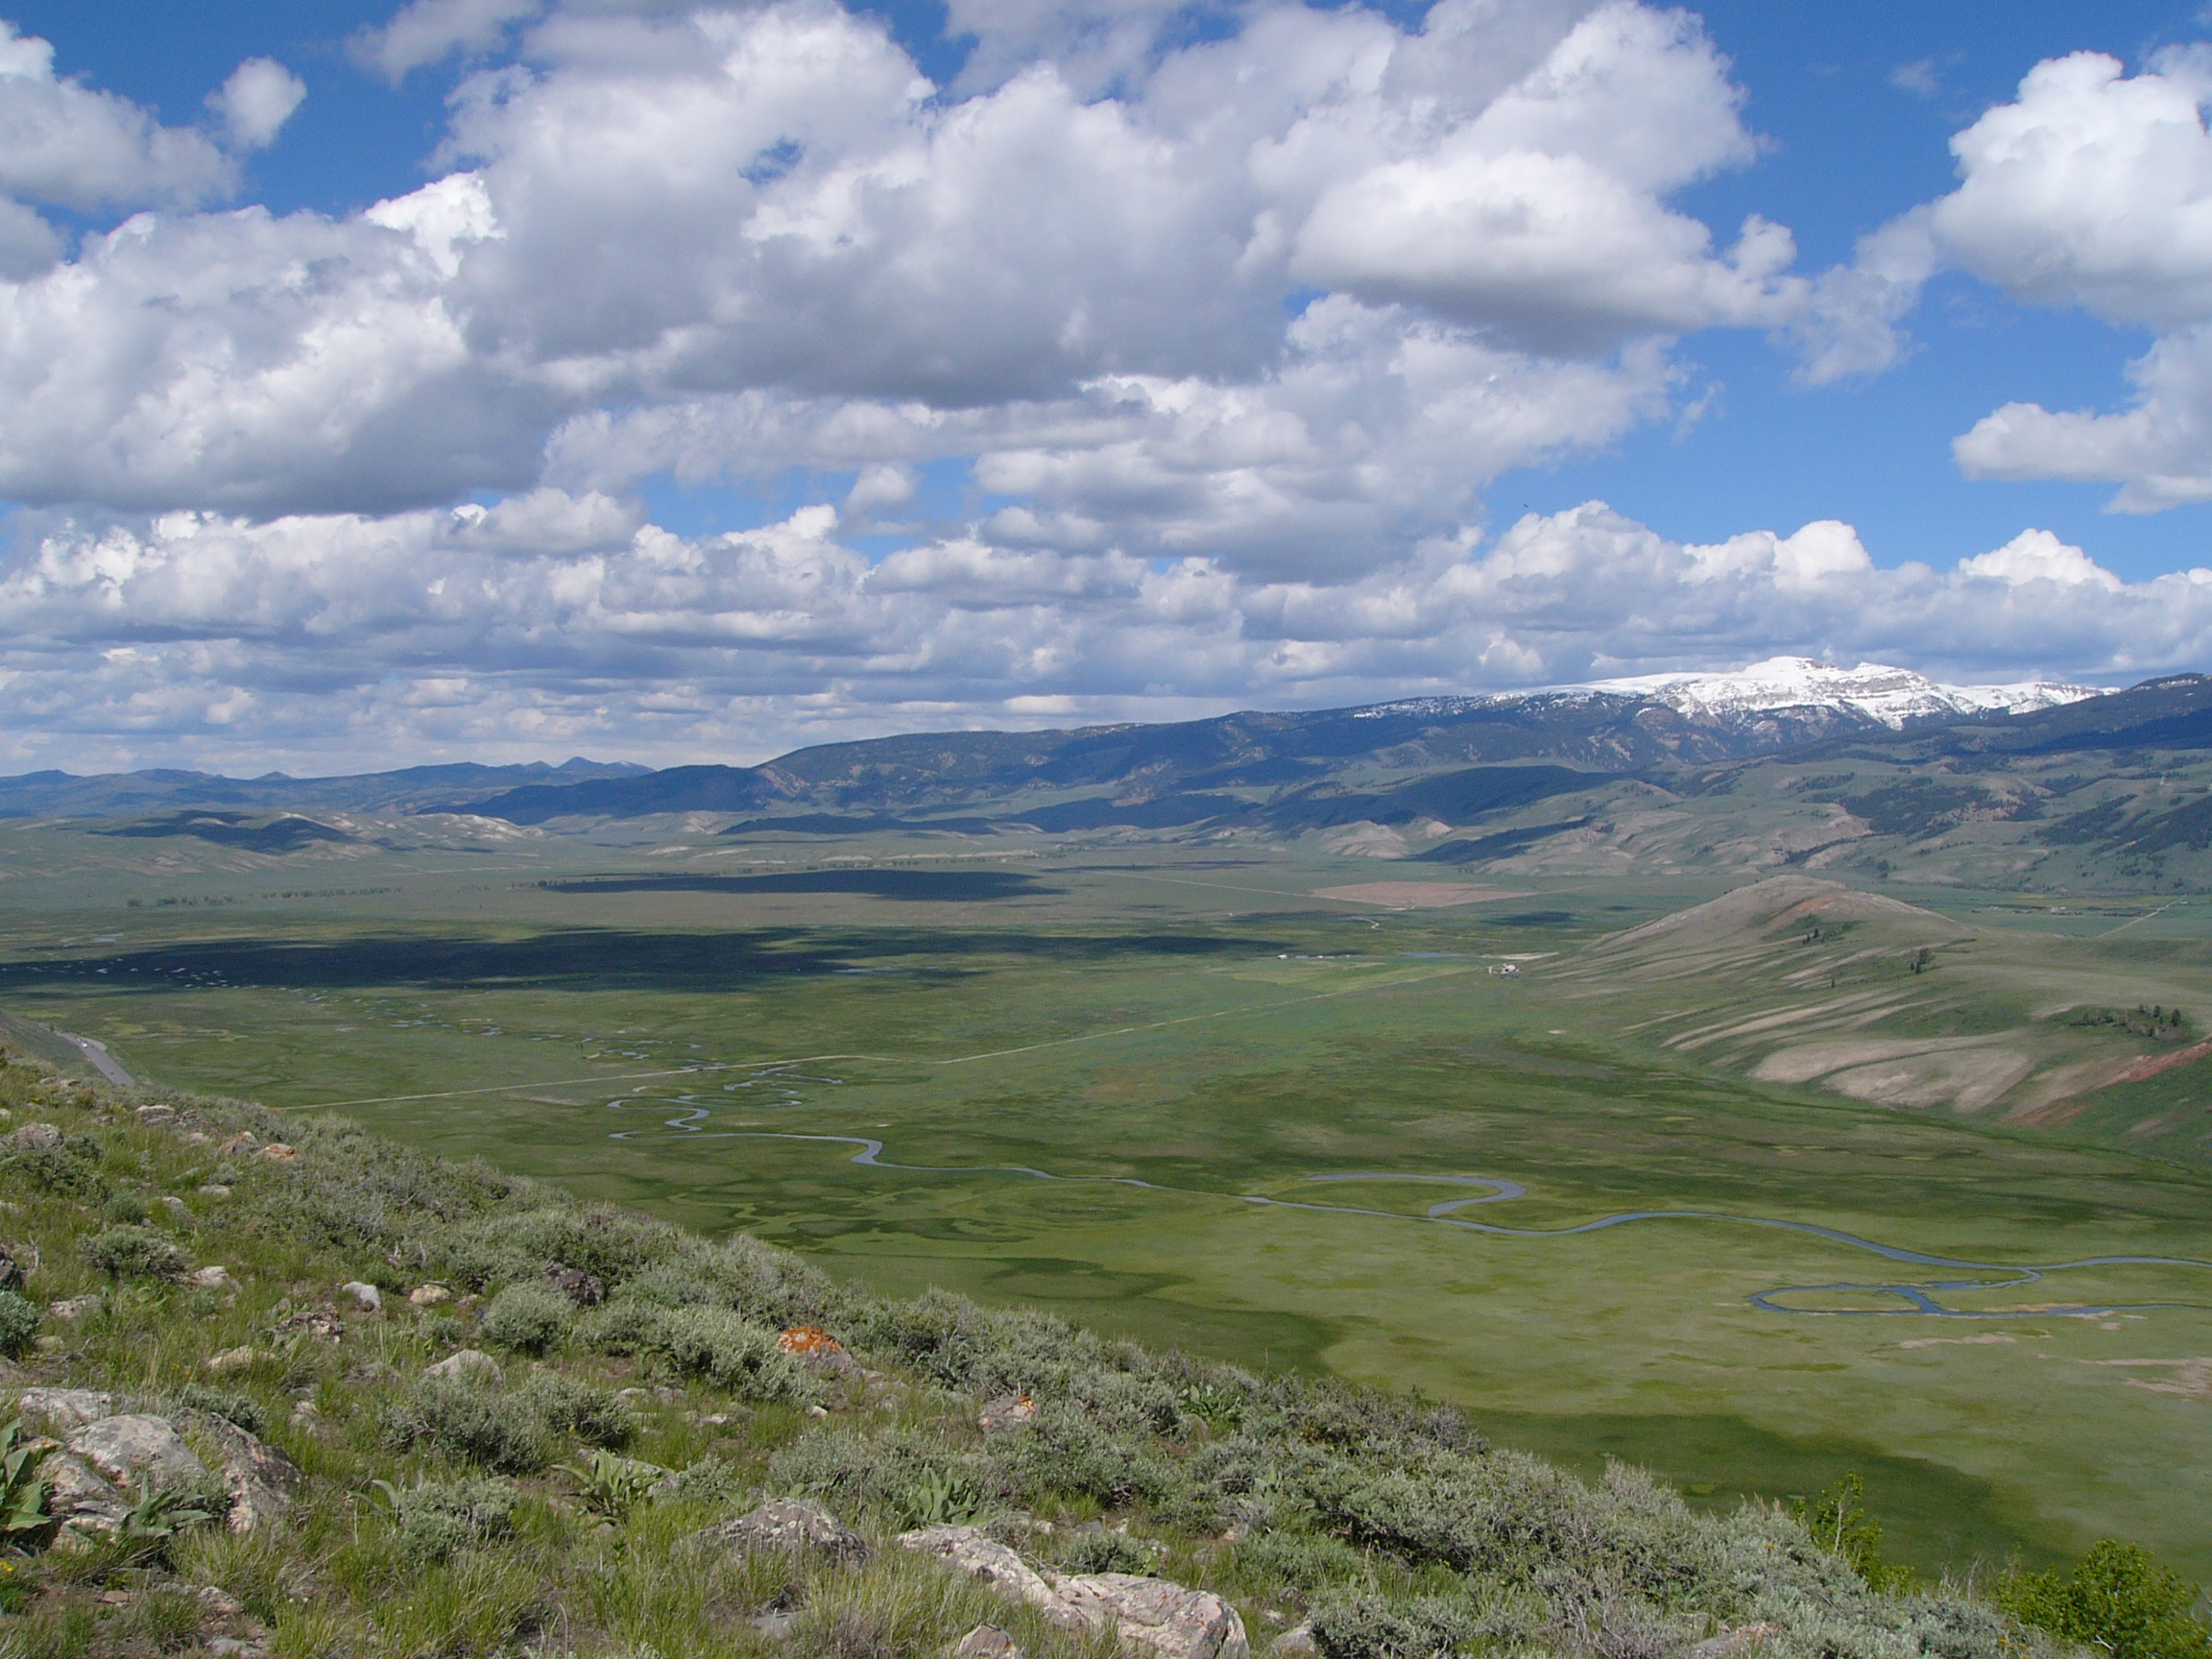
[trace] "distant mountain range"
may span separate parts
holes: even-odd
[[[904,735],[801,749],[759,766],[693,765],[658,770],[575,758],[562,766],[436,766],[345,778],[236,780],[174,770],[82,778],[53,771],[0,781],[0,816],[136,819],[111,835],[181,835],[278,854],[321,840],[304,821],[256,822],[267,813],[463,814],[525,826],[687,814],[726,820],[731,834],[1029,830],[1046,832],[1215,826],[1276,833],[1426,825],[1425,835],[1602,784],[1647,781],[1674,791],[1704,788],[1700,774],[1763,757],[1825,757],[1911,766],[1948,757],[2212,745],[2212,680],[2184,674],[2112,694],[2069,685],[1949,685],[1885,664],[1843,669],[1780,657],[1730,674],[1677,674],[1481,697],[1425,698],[1332,711],[1238,713],[1199,721],[1024,733],[969,732]],[[1505,855],[1536,831],[1522,827],[1457,838],[1425,855],[1456,863]]]
[[[493,794],[556,779],[568,784],[585,780],[637,777],[650,772],[645,766],[573,758],[558,766],[541,762],[505,766],[461,763],[410,768],[384,773],[301,779],[275,772],[252,779],[236,779],[195,771],[164,769],[84,776],[52,769],[0,779],[0,818],[124,816],[186,808],[228,808],[238,812],[318,809],[405,812],[472,793]]]

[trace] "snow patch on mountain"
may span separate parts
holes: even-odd
[[[1846,709],[1892,729],[1925,718],[1992,711],[2023,712],[2067,704],[2104,694],[2101,688],[2042,681],[1979,685],[1946,685],[1905,668],[1872,662],[1845,668],[1799,657],[1776,657],[1729,672],[1677,672],[1595,682],[1571,689],[1604,694],[1645,697],[1667,705],[1687,715],[1733,723],[1767,711],[1804,708]]]

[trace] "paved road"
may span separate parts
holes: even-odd
[[[110,1056],[105,1045],[97,1040],[56,1030],[56,1035],[79,1049],[95,1069],[109,1081],[123,1087],[135,1087],[137,1081]]]

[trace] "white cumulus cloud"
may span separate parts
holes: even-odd
[[[304,84],[281,64],[266,57],[246,60],[208,100],[209,107],[221,117],[233,143],[240,148],[256,149],[270,145],[307,94]]]
[[[1418,26],[1277,2],[1221,12],[1214,38],[1163,35],[1182,12],[1134,3],[1020,12],[978,3],[953,17],[1003,62],[969,89],[934,88],[879,22],[823,0],[681,8],[416,0],[361,47],[392,73],[523,30],[520,64],[466,75],[433,184],[353,217],[183,214],[119,225],[52,269],[36,225],[0,225],[0,492],[25,502],[272,514],[381,511],[525,486],[549,442],[547,480],[625,487],[680,449],[687,476],[753,478],[824,458],[753,445],[762,425],[828,440],[854,472],[961,456],[987,489],[1028,496],[1006,533],[1349,573],[1465,519],[1499,470],[1610,440],[1671,410],[1670,337],[1712,326],[1793,327],[1815,302],[1786,228],[1754,217],[1722,246],[1671,196],[1756,154],[1724,63],[1689,16],[1619,1],[1442,0]],[[235,144],[266,142],[299,89],[285,69],[255,60],[216,99]],[[1101,84],[1074,44],[1129,30],[1146,43]],[[98,99],[35,60],[24,73],[48,92]]]
[[[1900,348],[1894,327],[1926,277],[1941,265],[1969,272],[2021,303],[2078,307],[2115,325],[2155,330],[2153,346],[2127,367],[2135,397],[2124,411],[2053,410],[2036,401],[2013,401],[1992,412],[1955,442],[1955,459],[1968,477],[2117,482],[2114,509],[2141,513],[2212,497],[2212,145],[2203,111],[2212,91],[2212,47],[2194,45],[2158,52],[2136,75],[2107,55],[2084,52],[2036,64],[2010,102],[1991,108],[1951,140],[1961,182],[1957,190],[1903,217],[1867,241],[1854,269],[1823,277],[1824,301],[1799,328],[1812,339],[1815,377],[1887,366]]]
[[[231,163],[220,146],[199,131],[165,127],[135,104],[55,74],[50,42],[21,35],[13,25],[0,20],[0,194],[85,211],[154,204],[191,204],[227,194],[236,182]]]

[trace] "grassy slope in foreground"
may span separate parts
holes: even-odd
[[[288,1517],[240,1534],[208,1526],[164,1540],[51,1551],[8,1574],[0,1651],[91,1656],[202,1650],[225,1632],[280,1659],[334,1654],[929,1654],[989,1617],[1040,1655],[1105,1652],[890,1544],[899,1529],[933,1520],[992,1520],[1046,1566],[1145,1569],[1231,1597],[1259,1639],[1309,1614],[1331,1659],[1442,1651],[1676,1654],[1716,1629],[1762,1623],[1766,1654],[1997,1659],[2049,1647],[1957,1588],[1880,1595],[1772,1507],[1702,1517],[1632,1470],[1587,1487],[1528,1456],[1487,1449],[1450,1410],[1333,1382],[1276,1379],[1104,1340],[1045,1316],[988,1312],[951,1297],[887,1302],[835,1285],[795,1259],[738,1237],[722,1243],[488,1170],[431,1159],[333,1120],[303,1124],[233,1104],[186,1101],[180,1119],[147,1125],[117,1094],[0,1067],[0,1104],[64,1131],[60,1147],[0,1149],[0,1188],[36,1299],[90,1298],[71,1323],[51,1315],[19,1382],[111,1390],[144,1410],[212,1409],[264,1431],[308,1478]],[[858,1566],[705,1550],[687,1536],[766,1494],[819,1496],[877,1545]],[[236,1288],[97,1274],[83,1246],[118,1226],[159,1237],[189,1262],[228,1266]],[[590,1443],[682,1474],[671,1492],[592,1515],[556,1459],[584,1463]],[[825,1377],[780,1350],[775,1333],[797,1323],[827,1327],[870,1369]],[[500,1380],[440,1385],[421,1374],[443,1353],[505,1337]],[[607,1300],[580,1312],[544,1287],[552,1263],[601,1277]],[[1012,1391],[1037,1403],[1033,1423],[985,1435],[978,1407]],[[299,1153],[280,1162],[222,1140],[235,1132],[294,1138]],[[421,1310],[397,1292],[430,1279],[450,1282],[463,1299]],[[354,1278],[384,1286],[382,1311],[332,1294]],[[296,1316],[322,1308],[343,1330],[320,1335]],[[208,1359],[232,1355],[211,1395]]]

